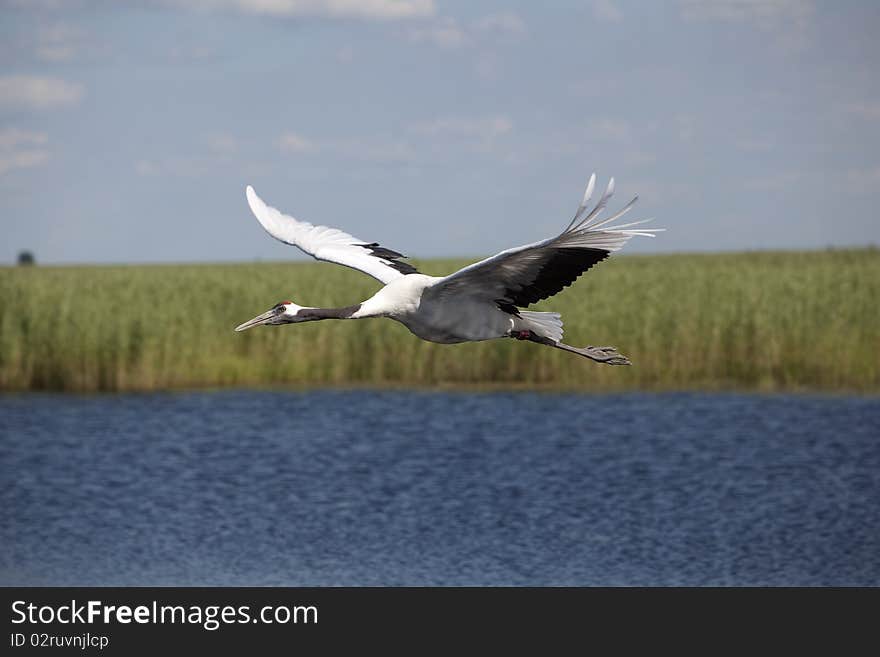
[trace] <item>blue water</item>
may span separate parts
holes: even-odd
[[[0,396],[0,585],[880,585],[880,400],[870,398],[704,394],[589,396],[530,394],[455,394],[420,392],[227,392],[83,397],[36,395]]]

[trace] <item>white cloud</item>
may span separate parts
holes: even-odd
[[[173,63],[183,62],[185,63],[203,61],[209,60],[216,56],[216,51],[212,46],[183,42],[169,48],[161,54],[168,58]]]
[[[314,142],[299,134],[292,132],[286,132],[280,136],[277,142],[277,146],[282,152],[291,154],[298,153],[310,153],[318,151],[318,147]]]
[[[863,168],[854,168],[840,171],[808,170],[782,170],[747,179],[743,183],[744,189],[778,193],[789,192],[801,193],[802,189],[815,189],[824,186],[851,194],[867,194],[874,195],[880,187],[880,165],[870,165]]]
[[[763,176],[745,180],[743,184],[744,188],[750,190],[776,192],[783,191],[797,185],[801,184],[807,175],[804,171],[782,171],[776,172]]]
[[[264,15],[278,17],[314,17],[339,19],[398,20],[428,17],[433,15],[435,11],[433,0],[160,0],[161,4],[206,11],[215,10],[231,10],[249,14]]]
[[[612,118],[604,118],[591,121],[588,126],[588,135],[594,138],[610,141],[629,141],[632,136],[630,125],[624,120]]]
[[[761,26],[767,26],[777,21],[800,20],[812,14],[813,10],[812,3],[805,0],[680,0],[681,15],[687,20],[705,20],[727,22],[751,22]]]
[[[371,138],[355,138],[322,144],[322,147],[335,153],[339,156],[348,159],[380,164],[412,163],[416,158],[416,153],[412,146],[405,141],[392,138],[373,137]]]
[[[747,137],[736,140],[736,147],[741,151],[748,153],[764,153],[773,150],[775,143],[774,141],[768,138]]]
[[[772,41],[785,52],[794,53],[802,50],[811,42],[811,19],[814,13],[814,6],[812,0],[679,0],[680,14],[683,19],[689,21],[706,21],[747,25],[765,32]]]
[[[135,170],[138,175],[145,176],[159,175],[161,168],[156,162],[148,160],[140,160],[135,163]]]
[[[880,101],[875,102],[863,102],[851,103],[844,106],[845,111],[864,119],[875,121],[880,121]]]
[[[238,142],[233,136],[226,134],[216,134],[208,137],[207,142],[208,147],[214,154],[222,156],[231,155],[235,154],[238,150]]]
[[[204,136],[202,140],[202,148],[180,155],[165,155],[137,160],[133,166],[137,175],[145,177],[165,176],[179,178],[198,178],[214,174],[220,168],[234,166],[237,172],[250,167],[250,163],[243,161],[237,156],[240,150],[240,141],[232,135],[227,133],[215,133]]]
[[[656,163],[658,158],[656,152],[636,148],[631,150],[625,151],[622,155],[623,161],[627,166],[635,168],[644,166]]]
[[[765,30],[771,30],[788,23],[802,25],[812,16],[814,9],[812,2],[808,0],[679,0],[680,14],[685,20],[748,23]]]
[[[510,132],[513,128],[513,122],[507,116],[496,116],[487,118],[439,118],[431,121],[415,123],[410,127],[410,131],[416,134],[447,138],[469,138],[485,140],[494,139]]]
[[[408,132],[420,139],[419,150],[430,149],[434,151],[465,151],[474,153],[491,154],[497,155],[505,150],[510,141],[506,139],[514,129],[513,121],[507,116],[499,115],[497,116],[471,118],[465,117],[444,117],[412,124],[408,128]]]
[[[686,199],[690,199],[697,195],[697,190],[685,183],[678,182],[668,183],[661,182],[653,178],[627,178],[618,182],[615,192],[625,198],[637,195],[643,199],[662,200],[666,203],[681,202]]]
[[[681,142],[690,143],[695,141],[698,130],[697,120],[695,116],[687,114],[679,114],[674,117],[676,127],[676,131]]]
[[[593,14],[597,20],[608,22],[617,22],[623,20],[623,13],[617,5],[611,0],[594,0],[592,4]]]
[[[276,141],[277,148],[283,153],[304,156],[326,157],[357,162],[366,162],[378,164],[411,164],[418,161],[420,155],[429,152],[435,154],[456,152],[497,154],[509,144],[508,138],[514,130],[514,123],[508,116],[497,115],[484,117],[441,117],[413,123],[407,126],[403,135],[371,135],[332,139],[315,138],[291,131],[283,133]]]
[[[71,25],[61,24],[41,27],[37,32],[35,49],[39,59],[49,62],[65,62],[73,60],[82,50],[86,43],[85,33],[80,29]]]
[[[473,24],[473,29],[480,32],[516,36],[524,35],[527,31],[525,21],[518,15],[511,12],[502,12],[487,15],[477,20]]]
[[[141,0],[114,0],[113,4],[142,6],[148,5],[202,11],[232,11],[246,14],[296,18],[301,17],[313,17],[330,19],[399,20],[432,17],[435,12],[434,0]],[[112,4],[105,0],[0,0],[4,4],[21,9],[49,10],[58,9],[81,9],[89,6]]]
[[[848,190],[855,193],[868,193],[875,194],[880,187],[880,166],[876,166],[872,168],[862,169],[856,169],[846,172],[844,182]]]
[[[420,27],[410,29],[407,34],[410,40],[417,43],[429,43],[439,47],[452,49],[465,45],[469,40],[469,35],[453,18],[443,18]]]
[[[502,65],[502,61],[496,53],[483,51],[476,56],[473,67],[474,74],[481,79],[487,80],[497,77],[499,71]]]
[[[24,144],[35,144],[42,145],[47,143],[49,136],[45,133],[22,130],[15,128],[7,128],[0,131],[0,150],[10,150]]]
[[[214,162],[205,158],[185,158],[174,157],[158,160],[140,160],[135,163],[135,170],[137,174],[145,177],[156,176],[168,176],[182,178],[192,178],[204,176],[210,174],[213,169]]]
[[[83,2],[74,0],[2,0],[2,4],[10,6],[13,8],[24,9],[59,9],[69,7],[73,5],[78,7]]]
[[[45,147],[48,141],[48,135],[45,133],[22,130],[15,128],[7,128],[0,131],[0,175],[19,169],[29,168],[41,165],[48,161],[49,154]]]
[[[329,140],[316,140],[294,132],[285,132],[278,139],[276,143],[280,151],[287,154],[306,155],[326,154],[344,159],[382,164],[411,161],[415,159],[415,151],[408,142],[398,139],[378,136],[372,137],[358,137]]]
[[[337,50],[335,54],[336,61],[342,64],[346,64],[351,63],[354,59],[354,49],[350,46],[347,45]]]
[[[428,43],[442,48],[453,49],[468,45],[483,44],[488,37],[515,39],[522,37],[527,31],[526,24],[519,15],[509,12],[504,12],[486,15],[464,26],[452,17],[443,17],[410,29],[406,33],[410,40],[417,43]]]
[[[52,107],[77,105],[82,99],[85,92],[83,85],[56,78],[27,76],[5,76],[0,78],[0,106],[7,107],[33,109],[47,109]]]

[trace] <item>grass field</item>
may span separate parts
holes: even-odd
[[[534,344],[508,340],[449,346],[423,342],[390,320],[328,321],[234,333],[233,327],[288,297],[303,305],[340,306],[362,301],[380,286],[362,274],[333,265],[317,263],[90,267],[0,268],[0,390],[112,391],[225,386],[312,385],[387,385],[410,386],[475,385],[554,388],[596,391],[635,389],[707,389],[880,391],[880,251],[852,250],[658,256],[618,256],[596,267],[560,295],[534,308],[560,311],[565,321],[566,342],[573,345],[615,345],[634,362],[632,367],[610,367]],[[424,273],[445,274],[466,261],[416,261]]]

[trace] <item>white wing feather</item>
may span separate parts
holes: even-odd
[[[371,254],[370,243],[337,229],[313,224],[293,218],[268,205],[259,197],[251,186],[247,186],[246,192],[248,203],[253,213],[265,230],[277,240],[296,247],[316,259],[351,267],[369,275],[386,284],[405,275],[393,265],[401,266],[406,264]]]

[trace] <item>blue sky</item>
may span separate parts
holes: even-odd
[[[880,243],[880,3],[724,0],[553,2],[463,2],[435,0],[0,0],[0,262],[12,263],[20,249],[31,249],[43,263],[229,261],[297,257],[294,251],[269,239],[248,212],[243,187],[252,183],[266,201],[304,220],[336,226],[414,256],[482,255],[551,235],[568,223],[591,171],[617,178],[617,205],[639,193],[634,218],[653,217],[669,232],[630,244],[629,252],[810,248]]]

